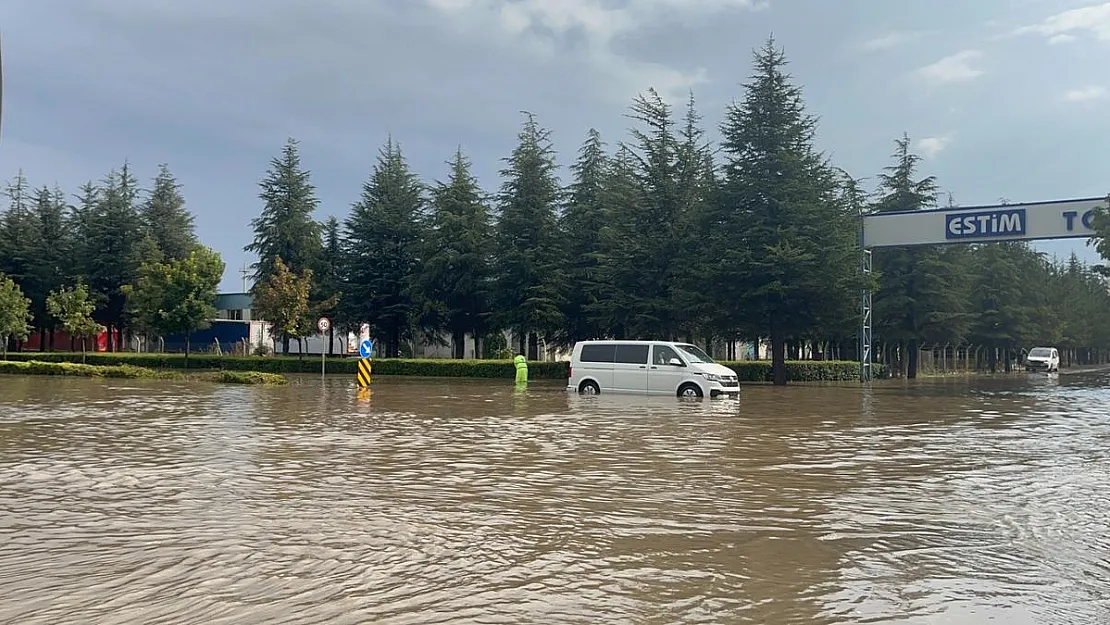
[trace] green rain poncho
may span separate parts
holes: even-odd
[[[513,360],[516,370],[515,382],[518,384],[527,383],[528,379],[528,368],[526,358],[522,355],[516,355]]]

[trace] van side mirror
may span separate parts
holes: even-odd
[[[671,366],[678,366],[680,367],[685,366],[681,360],[677,358],[671,358],[667,363]]]

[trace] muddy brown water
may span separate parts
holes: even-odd
[[[745,387],[740,402],[616,396],[578,397],[546,382],[517,393],[509,382],[377,379],[371,398],[358,399],[351,379],[304,376],[286,388],[18,377],[0,377],[0,624],[592,623],[965,624],[1110,623],[1110,372],[878,383],[870,391],[854,386]]]

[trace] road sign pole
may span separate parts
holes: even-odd
[[[325,341],[327,341],[328,332],[330,328],[330,320],[326,317],[320,317],[317,323],[317,327]],[[322,344],[321,355],[321,370],[322,378],[326,378],[326,355],[327,351]],[[330,341],[328,341],[328,347],[330,347]]]

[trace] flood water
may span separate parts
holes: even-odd
[[[358,399],[351,379],[306,376],[283,388],[217,386],[212,384],[0,377],[0,623],[11,624],[619,623],[904,624],[1110,624],[1110,372],[878,383],[869,391],[855,385],[781,388],[746,386],[741,401],[606,396],[578,398],[547,382],[516,393],[510,382],[376,379],[372,397]]]

